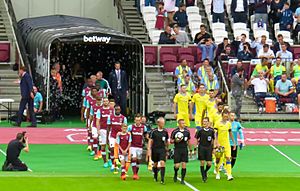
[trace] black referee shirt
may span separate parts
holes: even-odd
[[[171,134],[171,139],[175,140],[177,139],[175,137],[178,132],[181,132],[183,134],[183,138],[180,142],[176,142],[176,141],[174,143],[175,149],[178,148],[187,148],[188,144],[188,140],[190,140],[191,136],[190,138],[190,133],[188,129],[186,128],[185,128],[181,131],[179,127],[175,129],[174,129]]]
[[[196,139],[199,140],[200,138],[199,146],[210,147],[212,146],[212,141],[213,141],[215,137],[214,133],[214,129],[210,128],[201,128],[198,132],[197,130]]]
[[[157,128],[153,129],[150,133],[149,138],[153,140],[152,143],[152,149],[165,149],[166,144],[169,138],[168,133],[165,129],[160,130]]]

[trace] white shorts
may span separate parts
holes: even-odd
[[[124,155],[126,156],[122,155],[119,155],[119,160],[121,161],[126,160],[124,161],[128,161],[128,154]]]
[[[106,145],[107,141],[106,142],[107,138],[107,130],[105,129],[100,129],[100,133],[99,137],[100,141],[99,139],[100,145]]]
[[[92,127],[91,130],[92,128],[92,138],[98,138],[98,131],[96,127]]]
[[[130,147],[130,152],[132,156],[132,158],[142,159],[142,157],[143,149],[141,148],[134,147]]]
[[[116,140],[115,138],[109,137],[109,144],[110,148],[114,148]]]

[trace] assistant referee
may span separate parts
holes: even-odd
[[[158,167],[158,162],[160,162],[160,164],[161,184],[165,184],[164,178],[165,176],[165,171],[166,153],[168,149],[168,140],[169,138],[168,133],[164,128],[165,123],[165,119],[163,117],[159,117],[157,121],[158,128],[153,129],[150,133],[149,137],[148,148],[148,159],[151,155],[151,158],[154,163],[153,165],[154,179],[157,183]]]
[[[198,143],[198,158],[200,161],[200,168],[203,182],[206,182],[207,180],[207,173],[210,168],[211,168],[212,162],[212,157],[213,147],[215,139],[215,133],[213,128],[209,127],[209,119],[210,118],[206,117],[204,119],[203,117],[202,123],[203,125],[201,129],[197,131],[195,138],[197,139]],[[204,166],[206,160],[206,167],[204,170]]]

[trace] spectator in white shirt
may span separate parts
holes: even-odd
[[[275,58],[274,52],[271,50],[268,44],[264,44],[263,47],[258,53],[257,57],[260,58],[266,58],[270,60],[271,59]]]
[[[280,57],[281,58],[283,62],[292,62],[293,60],[293,55],[289,50],[288,52],[287,47],[286,43],[285,43],[281,45],[281,49],[282,50],[278,51],[277,50],[276,57]]]
[[[173,30],[174,30],[176,38],[176,44],[188,44],[190,41],[185,31],[181,31],[179,30],[179,26],[177,25],[175,26],[174,26]]]
[[[164,0],[164,7],[167,12],[168,18],[167,26],[168,25],[169,25],[173,23],[174,21],[173,22],[173,17],[175,13],[175,7],[176,1],[174,0]]]
[[[251,44],[251,48],[255,48],[256,50],[256,55],[258,55],[260,50],[264,47],[262,46],[266,44],[266,39],[267,39],[265,35],[262,35],[261,38],[260,42],[258,36]]]
[[[259,77],[250,79],[249,84],[254,86],[255,100],[256,103],[258,107],[258,111],[261,113],[262,112],[263,104],[262,100],[260,99],[264,99],[267,95],[267,88],[269,84],[269,80],[268,79],[264,77],[264,71],[261,70],[257,73],[259,73]]]
[[[224,0],[212,0],[212,6],[213,23],[219,22],[224,23]]]

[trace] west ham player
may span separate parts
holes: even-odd
[[[222,115],[222,120],[217,122],[214,126],[215,130],[217,131],[216,135],[218,140],[218,147],[223,147],[226,160],[225,168],[227,172],[227,180],[233,180],[233,177],[231,173],[232,168],[231,165],[231,149],[230,145],[229,136],[233,141],[233,150],[237,149],[236,148],[236,144],[231,130],[231,124],[228,120],[229,116],[229,111],[227,110],[223,110]],[[220,155],[216,154],[216,167],[215,169],[217,174],[216,175],[216,179],[219,180],[220,178],[219,167],[222,162],[221,157],[222,159],[222,155]]]
[[[83,102],[84,116],[86,120],[86,124],[88,135],[87,137],[88,141],[88,150],[91,151],[92,149],[93,140],[92,139],[92,133],[90,129],[89,128],[90,121],[89,117],[90,111],[90,106],[94,104],[95,104],[96,100],[97,93],[97,89],[94,87],[92,87],[90,93],[85,97]],[[90,154],[90,155],[94,155],[94,154],[93,150]]]
[[[245,146],[244,140],[244,136],[240,122],[236,121],[235,120],[235,114],[236,113],[232,112],[230,114],[231,130],[234,138],[234,142],[233,142],[230,138],[231,152],[231,161],[232,169],[234,166],[236,161],[237,155],[237,149],[234,150],[234,143],[235,142],[237,145],[238,141],[238,135],[241,140],[241,144],[240,147],[241,149],[244,145]]]
[[[120,160],[121,164],[122,171],[121,172],[121,179],[124,180],[126,179],[126,174],[127,170],[126,167],[126,163],[130,163],[131,154],[130,153],[130,148],[132,141],[132,137],[130,133],[131,132],[127,132],[127,126],[126,124],[122,124],[122,131],[117,133],[116,137],[115,150],[114,157],[115,155],[115,160]]]
[[[85,109],[86,109],[83,104],[84,102],[84,100],[88,94],[89,94],[91,89],[93,86],[92,80],[90,78],[88,79],[87,80],[87,87],[82,90],[82,102],[81,117],[81,121],[84,122],[85,122]]]
[[[211,168],[212,162],[212,155],[214,144],[215,138],[215,134],[214,129],[209,126],[209,119],[208,117],[204,117],[202,121],[202,127],[201,129],[197,131],[196,136],[195,136],[198,142],[198,160],[200,160],[200,169],[202,177],[203,182],[206,182],[207,180],[207,173],[210,168]],[[204,170],[204,165],[206,161],[206,167]]]
[[[108,115],[107,122],[108,127],[107,131],[109,134],[110,159],[112,159],[109,162],[109,166],[111,166],[111,171],[115,171],[114,172],[116,175],[118,173],[116,165],[114,158],[114,148],[115,144],[116,136],[118,132],[121,132],[122,123],[127,124],[127,118],[120,113],[121,111],[121,109],[119,105],[114,106],[115,110],[113,114],[109,116]]]
[[[179,119],[178,122],[178,128],[172,131],[171,136],[170,143],[174,145],[175,149],[174,150],[174,182],[177,182],[177,176],[180,165],[181,163],[181,184],[185,184],[184,180],[186,173],[186,164],[188,161],[188,148],[189,146],[190,152],[192,152],[192,148],[190,142],[190,134],[189,130],[185,127],[185,123],[183,119]]]
[[[166,153],[168,149],[168,140],[169,138],[168,133],[164,128],[165,123],[165,119],[163,117],[159,117],[157,121],[158,128],[153,129],[150,133],[149,138],[148,147],[147,158],[151,158],[154,163],[153,166],[154,179],[157,183],[158,169],[158,162],[160,162],[160,164],[161,184],[165,184],[164,178],[165,176],[165,171]]]
[[[106,97],[104,98],[103,99],[103,104],[101,108],[97,110],[96,115],[96,125],[97,129],[100,129],[100,133],[99,131],[100,137],[100,143],[101,153],[104,164],[104,168],[107,168],[109,165],[107,161],[106,154],[106,146],[108,138],[107,130],[108,126],[107,123],[108,117],[112,115],[114,112],[113,107],[112,109],[109,105],[109,101],[107,97]]]
[[[140,163],[141,163],[143,148],[143,139],[145,134],[146,136],[147,132],[147,128],[142,124],[141,123],[141,115],[139,114],[138,113],[135,117],[135,124],[131,125],[128,126],[128,132],[131,132],[132,138],[132,143],[130,149],[130,150],[132,157],[132,163],[131,163],[133,174],[133,178],[134,180],[138,180],[139,178],[138,174],[139,168]]]
[[[97,119],[96,117],[97,111],[100,110],[101,106],[101,102],[102,100],[100,96],[97,96],[96,99],[96,103],[92,105],[91,104],[90,115],[90,122],[89,129],[92,133],[93,145],[93,152],[95,153],[94,158],[94,160],[97,160],[102,157],[100,152],[98,151],[99,143],[99,136],[100,130],[98,125],[97,127],[96,120]]]

